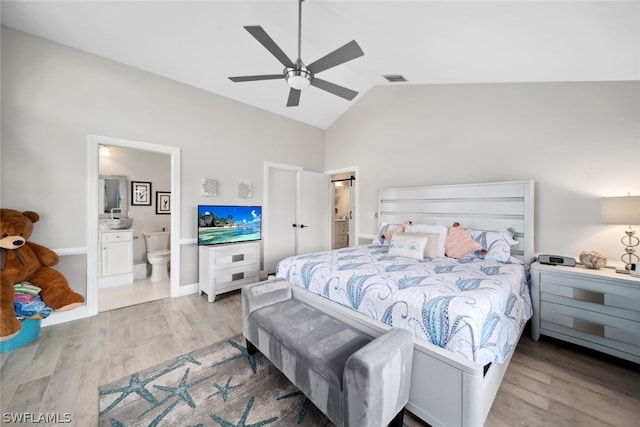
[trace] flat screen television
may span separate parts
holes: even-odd
[[[262,223],[261,206],[240,206],[218,205],[199,205],[197,210],[198,238],[198,245],[203,246],[234,243],[241,242],[256,241],[261,239]]]

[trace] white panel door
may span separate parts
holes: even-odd
[[[299,194],[297,232],[298,233],[296,254],[302,254],[322,251],[330,249],[331,239],[331,215],[330,217],[331,207],[330,176],[323,173],[305,171],[301,171],[298,189]]]
[[[280,260],[296,253],[296,234],[297,228],[292,227],[296,222],[296,200],[298,173],[297,168],[283,168],[275,166],[267,166],[266,174],[267,180],[267,198],[263,214],[266,218],[265,224],[263,248],[264,252],[264,267],[267,274],[274,273],[276,265]]]

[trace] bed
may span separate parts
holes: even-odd
[[[294,297],[316,306],[374,336],[396,326],[411,330],[415,334],[413,376],[408,410],[433,426],[479,426],[483,425],[524,326],[532,314],[528,283],[528,265],[533,259],[533,181],[504,182],[383,189],[379,191],[378,219],[381,225],[380,232],[372,244],[286,258],[278,264],[276,275],[293,283]],[[425,236],[420,243],[438,240],[434,235],[416,232],[433,231],[431,225],[450,226],[456,222],[460,223],[468,234],[487,245],[493,243],[496,233],[513,237],[505,251],[504,244],[498,251],[474,252],[458,259],[441,256],[441,248],[432,247],[429,256],[423,259],[399,252],[396,244],[406,237]],[[404,235],[388,234],[386,241],[379,236],[386,230],[396,229],[408,220],[413,222]]]

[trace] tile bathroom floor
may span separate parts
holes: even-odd
[[[152,282],[148,276],[147,278],[135,280],[133,284],[103,288],[98,288],[98,311],[102,312],[138,304],[157,300],[170,297],[170,279],[156,282]]]

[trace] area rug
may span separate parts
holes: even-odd
[[[248,355],[243,338],[239,336],[211,345],[100,387],[99,418],[100,426],[118,427],[123,426],[188,426],[259,427],[268,425],[291,426],[329,426],[333,425],[290,381],[261,354]]]

